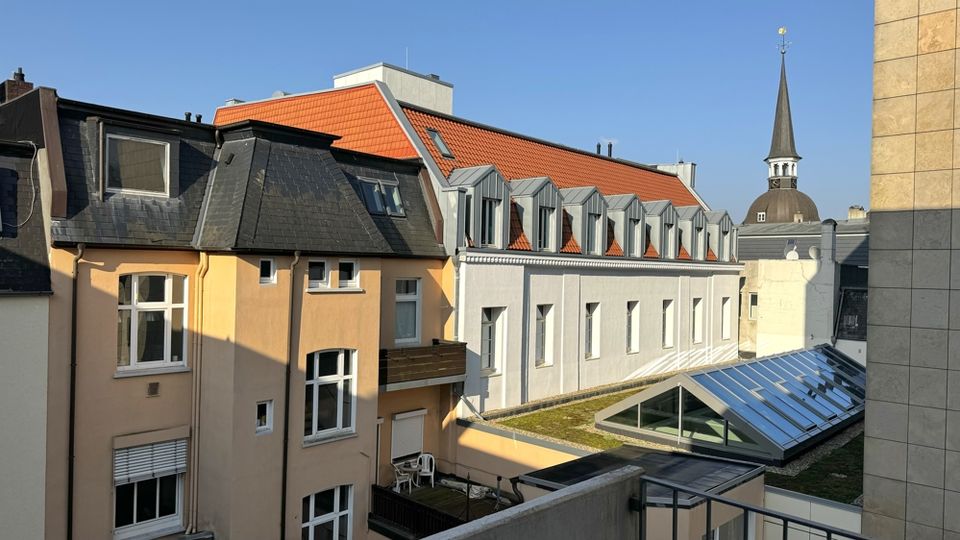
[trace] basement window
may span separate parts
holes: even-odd
[[[443,157],[451,159],[455,158],[451,151],[443,139],[439,131],[432,129],[426,129],[427,133]]]

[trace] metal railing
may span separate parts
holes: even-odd
[[[372,514],[388,521],[412,532],[418,537],[429,536],[466,523],[464,520],[423,504],[384,487],[372,485]]]
[[[788,540],[791,524],[809,528],[808,534],[822,536],[829,540],[847,539],[852,540],[869,540],[865,536],[798,517],[792,516],[725,497],[701,491],[679,484],[646,476],[640,478],[640,498],[631,500],[633,509],[640,512],[639,540],[647,540],[647,506],[669,506],[672,510],[672,540],[678,540],[678,524],[679,494],[684,493],[704,499],[705,509],[705,535],[714,530],[712,522],[713,503],[718,503],[742,510],[742,528],[743,540],[750,540],[753,528],[749,525],[751,518],[758,514],[780,521],[782,525],[782,539]],[[671,489],[671,499],[669,503],[652,503],[648,501],[647,488],[651,484]],[[764,534],[760,531],[754,537],[763,539]]]

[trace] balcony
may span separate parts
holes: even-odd
[[[381,349],[379,363],[379,386],[386,391],[392,391],[461,382],[465,381],[466,359],[466,344],[435,339],[432,345],[424,347],[416,347]]]

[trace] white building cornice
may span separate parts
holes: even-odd
[[[627,259],[616,259],[604,257],[597,258],[551,254],[542,254],[532,255],[515,253],[479,251],[462,251],[458,257],[460,263],[474,264],[487,264],[565,268],[604,269],[602,270],[653,270],[677,272],[724,273],[738,273],[744,266],[739,263],[663,260],[651,261]]]

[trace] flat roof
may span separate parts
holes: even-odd
[[[520,481],[528,485],[551,491],[565,488],[628,465],[640,466],[648,476],[688,486],[699,491],[722,493],[763,473],[765,467],[749,463],[715,457],[658,450],[630,445],[624,445],[616,448],[593,454],[520,476]],[[648,497],[653,503],[665,502],[672,497],[671,489],[662,486],[648,485]],[[680,492],[678,501],[680,506],[689,507],[698,504],[701,498]]]

